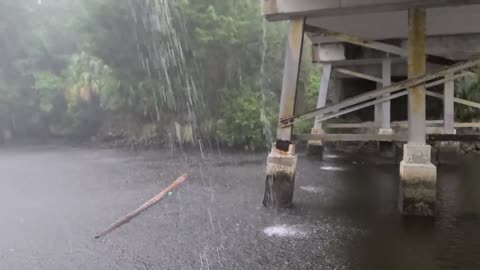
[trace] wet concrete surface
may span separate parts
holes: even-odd
[[[0,149],[0,269],[49,269],[325,269],[480,269],[480,183],[478,162],[464,163],[462,167],[439,167],[438,215],[435,220],[403,219],[397,212],[398,166],[390,165],[374,166],[328,154],[324,161],[316,161],[300,155],[293,209],[280,211],[267,210],[262,207],[266,153],[257,154],[209,152],[204,160],[199,153],[173,154],[168,150],[132,152],[51,146]],[[95,234],[160,191],[185,171],[191,176],[174,194],[121,228],[100,240],[93,239]]]

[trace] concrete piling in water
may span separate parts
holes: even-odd
[[[431,146],[427,145],[419,145],[405,144],[404,147],[403,159],[400,165],[400,190],[399,207],[402,214],[408,216],[433,216],[435,208],[437,171],[435,166],[431,162]]]
[[[270,208],[287,208],[292,206],[297,158],[295,154],[295,148],[292,142],[292,126],[284,127],[279,125],[277,132],[277,141],[268,157],[267,164],[266,173],[265,194],[263,202],[264,206]],[[304,36],[305,18],[299,18],[290,21],[286,50],[279,113],[279,119],[294,116],[297,97],[297,89],[303,50]]]
[[[400,190],[399,207],[402,214],[408,216],[433,216],[435,208],[437,171],[435,166],[431,162],[431,146],[426,144],[426,94],[425,85],[420,85],[409,88],[409,93],[408,116],[409,120],[408,131],[408,144],[404,145],[403,159],[400,165]],[[425,44],[426,22],[426,10],[423,8],[410,8],[409,13],[408,58],[408,74],[410,78],[424,75],[426,71],[426,53]]]
[[[268,208],[288,208],[292,206],[294,190],[296,165],[297,163],[297,155],[296,157],[294,146],[291,145],[288,152],[284,152],[279,150],[274,147],[268,157],[266,169],[265,192],[263,203],[264,206]]]

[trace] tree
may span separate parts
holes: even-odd
[[[256,0],[239,1],[233,0],[50,0],[37,1],[31,0],[7,0],[0,3],[0,33],[9,41],[0,44],[0,49],[7,55],[0,65],[0,104],[4,104],[0,112],[0,125],[12,126],[13,121],[26,129],[42,130],[53,125],[63,131],[54,133],[87,136],[93,135],[105,124],[115,118],[132,119],[128,121],[116,121],[120,129],[134,121],[140,131],[143,125],[154,125],[165,134],[181,127],[188,127],[190,138],[199,137],[213,138],[229,146],[245,146],[250,149],[268,146],[276,121],[276,111],[281,88],[285,34],[285,25],[265,23],[260,13],[260,2]],[[309,95],[315,95],[317,75],[311,65],[305,65],[301,80]]]

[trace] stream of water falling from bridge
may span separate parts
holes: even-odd
[[[269,149],[273,142],[273,137],[272,132],[271,125],[267,116],[267,89],[265,89],[265,82],[264,84],[265,76],[265,68],[266,54],[268,50],[267,31],[268,31],[265,19],[262,19],[262,51],[259,83],[261,99],[260,100],[260,119],[262,124],[263,132],[264,137],[265,135],[267,149]]]

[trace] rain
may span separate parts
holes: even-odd
[[[314,117],[290,127],[278,115],[284,81],[292,80],[291,118],[316,110],[326,64],[362,63],[354,70],[377,82],[351,78],[333,69],[326,100],[327,107],[366,92],[382,86],[383,71],[377,57],[387,57],[393,61],[391,80],[400,81],[407,77],[407,59],[369,47],[362,51],[358,37],[349,46],[330,37],[327,31],[315,34],[311,30],[342,18],[339,28],[351,26],[349,19],[386,16],[401,29],[409,22],[400,20],[409,10],[448,8],[444,3],[419,7],[409,3],[384,3],[371,14],[368,8],[355,6],[342,10],[348,0],[331,9],[313,2],[267,0],[2,0],[0,4],[0,207],[0,269],[119,269],[196,269],[204,270],[257,269],[475,269],[479,268],[480,183],[479,179],[480,145],[475,142],[450,143],[461,157],[448,164],[440,164],[442,143],[432,143],[432,162],[436,165],[435,218],[404,217],[399,211],[399,195],[403,189],[399,167],[403,157],[403,142],[355,142],[329,141],[335,134],[380,136],[373,106],[354,113],[332,117],[323,123],[322,130],[314,130]],[[479,102],[480,77],[476,68],[463,73],[456,72],[455,99]],[[392,126],[398,137],[407,136],[408,98],[391,102]],[[476,126],[480,113],[475,108],[456,105],[454,123],[460,136],[466,126]],[[444,100],[428,99],[428,130],[445,129]],[[291,50],[300,52],[297,78],[282,73],[291,68],[286,56]],[[400,51],[407,43],[406,37],[389,36],[372,42],[384,42]],[[368,25],[366,19],[353,30],[381,34],[384,24]],[[444,44],[452,35],[431,35],[427,46]],[[455,8],[468,15],[468,7],[475,11],[480,7],[472,1]],[[289,33],[292,24],[300,21],[307,32]],[[331,56],[343,51],[341,60],[316,59]],[[308,152],[312,144],[322,147],[316,156]],[[442,84],[430,90],[437,96],[444,90]],[[296,48],[294,34],[305,40]],[[449,55],[428,55],[430,59],[444,59]],[[271,208],[266,202],[270,197],[277,204]],[[477,126],[465,137],[475,137]],[[454,37],[475,35],[461,32]]]

